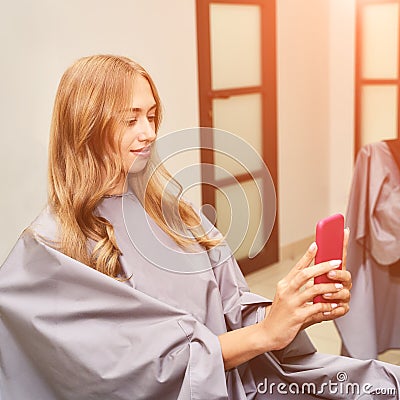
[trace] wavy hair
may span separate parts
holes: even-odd
[[[49,187],[48,198],[50,206],[60,225],[60,236],[57,246],[63,253],[111,277],[118,277],[122,271],[119,260],[120,251],[117,244],[113,227],[108,220],[96,214],[96,208],[105,195],[113,192],[121,181],[126,177],[120,149],[115,138],[120,138],[126,126],[124,122],[125,115],[120,111],[129,109],[133,98],[133,80],[138,74],[146,78],[150,85],[157,105],[155,124],[157,132],[161,122],[161,102],[155,85],[148,73],[138,64],[128,58],[110,55],[98,55],[79,59],[65,72],[60,81],[55,100],[50,134],[49,151],[49,169],[48,173]],[[181,198],[182,190],[163,166],[151,160],[143,172],[135,174],[134,183],[139,198],[147,212],[165,232],[173,238],[178,245],[185,247],[197,242],[208,250],[217,244],[218,240],[209,238],[201,227],[200,220],[193,208]],[[178,189],[175,194],[166,188],[171,182]]]

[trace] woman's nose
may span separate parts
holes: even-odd
[[[156,136],[155,129],[154,131],[154,126],[147,120],[145,121],[144,121],[141,127],[141,130],[139,134],[139,140],[142,142],[151,142],[155,140]]]

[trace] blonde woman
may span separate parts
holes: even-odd
[[[154,82],[142,67],[127,58],[108,55],[98,55],[77,60],[63,75],[56,95],[49,146],[49,187],[48,206],[22,235],[0,271],[0,400],[148,399],[243,399],[286,398],[295,385],[304,398],[343,398],[343,392],[328,390],[328,383],[340,383],[339,372],[345,370],[351,382],[399,390],[400,368],[373,361],[369,362],[318,354],[302,329],[312,324],[344,315],[349,307],[351,276],[345,270],[335,272],[336,284],[320,284],[301,290],[309,280],[322,273],[334,273],[337,260],[310,267],[317,248],[313,243],[304,256],[279,284],[273,302],[250,292],[236,263],[218,232],[175,192],[166,190],[173,180],[166,170],[157,163],[154,145],[161,120],[161,104]],[[332,302],[311,305],[307,302],[317,294],[328,295]],[[310,383],[316,386],[305,394],[302,388]],[[170,270],[169,264],[181,269]]]

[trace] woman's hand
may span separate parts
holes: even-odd
[[[311,245],[307,252],[285,278],[278,283],[275,298],[272,305],[267,307],[265,319],[259,323],[224,333],[218,336],[226,371],[233,368],[265,352],[284,348],[294,339],[300,329],[315,323],[336,318],[346,313],[349,308],[348,304],[350,298],[351,278],[350,273],[345,270],[349,231],[345,230],[343,253],[343,270],[333,271],[340,265],[340,260],[334,260],[316,265],[310,266],[316,254],[317,248],[315,242]],[[315,277],[327,272],[337,282],[318,284],[309,284]],[[313,298],[318,295],[324,295],[331,303],[312,303]]]
[[[344,235],[342,270],[336,270],[341,260],[334,260],[316,265],[310,266],[316,254],[317,247],[314,242],[301,259],[285,278],[278,282],[275,298],[272,304],[267,311],[265,319],[261,322],[267,335],[270,347],[277,350],[285,347],[291,342],[300,330],[315,323],[327,320],[332,320],[345,314],[349,309],[351,281],[351,274],[345,270],[349,232],[346,228]],[[329,277],[335,280],[335,283],[309,284],[315,277],[328,272]],[[323,295],[330,303],[312,303],[313,298],[318,295]]]
[[[322,296],[328,301],[333,302],[339,306],[333,310],[331,314],[319,315],[314,316],[307,321],[303,327],[305,328],[316,323],[328,320],[332,320],[342,316],[349,311],[350,291],[352,284],[351,276],[350,272],[346,270],[347,254],[347,250],[349,238],[349,230],[347,227],[344,231],[343,251],[342,262],[342,269],[337,270],[333,270],[328,273],[328,277],[337,282],[343,285],[342,289],[332,293],[328,293]]]

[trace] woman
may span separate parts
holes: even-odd
[[[49,147],[49,205],[23,234],[0,271],[0,400],[19,399],[236,399],[287,398],[289,387],[297,387],[303,398],[343,398],[342,392],[327,390],[328,383],[340,383],[338,371],[345,371],[352,381],[399,389],[400,368],[373,361],[367,362],[317,354],[302,329],[314,323],[336,318],[347,313],[351,280],[349,272],[336,270],[339,260],[310,266],[317,250],[314,243],[286,277],[279,282],[274,302],[249,292],[241,272],[218,232],[177,195],[164,190],[173,181],[166,170],[155,162],[154,142],[161,119],[161,105],[154,83],[142,67],[127,58],[101,55],[79,59],[62,76],[55,102]],[[310,279],[322,273],[330,273],[337,284],[307,285]],[[329,303],[310,304],[309,300],[319,293],[330,299]],[[183,269],[181,274],[164,267],[168,263]],[[317,386],[305,393],[303,387],[310,383]]]

